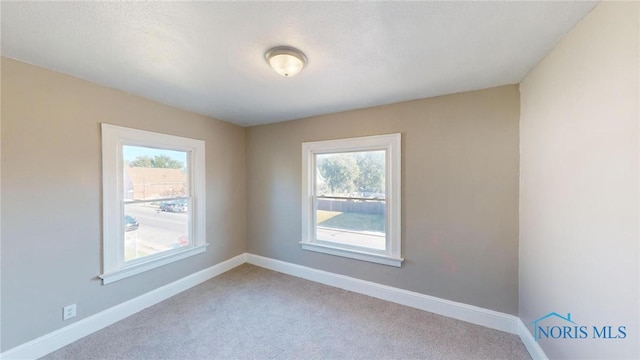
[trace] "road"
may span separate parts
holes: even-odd
[[[125,206],[125,214],[135,217],[139,224],[138,230],[125,232],[125,254],[126,260],[148,255],[179,246],[179,240],[188,234],[188,218],[186,213],[158,212],[156,207],[152,207],[144,204],[129,204]]]
[[[127,204],[125,208],[125,213],[135,218],[139,222],[138,230],[125,232],[125,259],[130,260],[174,248],[180,245],[179,240],[188,234],[188,218],[186,213],[158,212],[157,207],[153,207],[143,204]],[[319,226],[317,226],[317,239],[320,240],[364,247],[381,250],[385,250],[385,233],[369,232],[357,232]]]
[[[346,230],[317,226],[316,233],[316,238],[319,240],[332,242],[381,250],[385,250],[385,234],[383,233],[362,231],[363,232],[346,231]]]

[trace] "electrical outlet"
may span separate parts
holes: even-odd
[[[76,304],[70,304],[72,305],[65,306],[63,309],[63,320],[67,320],[76,316]]]

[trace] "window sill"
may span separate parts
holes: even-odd
[[[99,275],[98,277],[102,279],[104,285],[129,277],[178,261],[204,252],[209,244],[205,244],[199,246],[183,250],[178,252],[174,252],[161,257],[157,257],[145,262],[140,263],[111,272]]]
[[[302,249],[317,252],[360,260],[372,262],[395,267],[401,267],[402,263],[404,259],[390,256],[343,248],[336,246],[306,242],[300,242]]]

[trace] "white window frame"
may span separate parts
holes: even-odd
[[[99,275],[105,285],[204,252],[207,248],[205,229],[205,141],[111,125],[101,124],[102,134],[103,209],[103,274]],[[124,210],[123,145],[138,146],[187,152],[189,189],[191,198],[190,206],[189,237],[190,241],[188,246],[165,251],[126,262],[124,258]]]
[[[312,251],[393,266],[400,267],[404,260],[401,256],[401,133],[324,141],[306,142],[302,143],[302,238],[300,242],[302,249]],[[386,242],[385,251],[370,249],[315,240],[316,221],[314,208],[316,180],[316,155],[323,154],[385,150],[385,160],[386,228]]]

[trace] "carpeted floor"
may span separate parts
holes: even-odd
[[[517,336],[305,280],[245,264],[149,308],[48,355],[45,359],[303,359],[531,359],[525,347]]]

